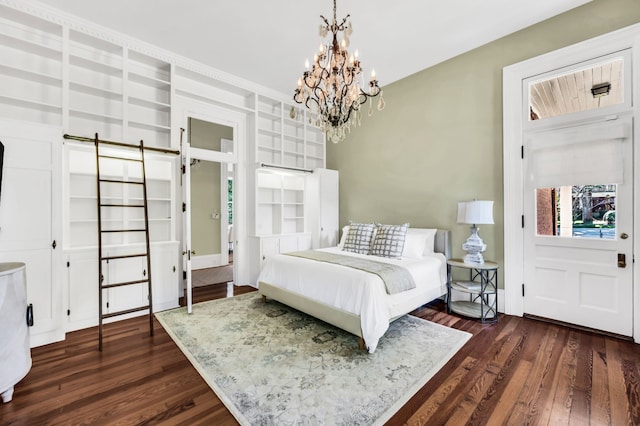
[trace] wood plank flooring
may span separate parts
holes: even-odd
[[[472,333],[473,337],[387,424],[392,425],[515,425],[530,424],[553,425],[640,425],[640,346],[630,342],[524,318],[501,315],[498,324],[488,325],[446,314],[442,302],[434,302],[414,312],[417,316]],[[166,424],[175,425],[236,425],[236,421],[157,322],[154,336],[149,338],[147,317],[142,317],[106,325],[103,353],[97,352],[97,332],[95,328],[68,333],[66,341],[32,349],[33,366],[31,372],[16,387],[13,402],[0,405],[0,425],[68,425],[91,424],[128,425]],[[223,284],[194,289],[194,302],[227,296],[227,285]],[[254,290],[249,287],[233,287],[235,295]]]

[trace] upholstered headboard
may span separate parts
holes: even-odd
[[[451,230],[444,230],[438,229],[436,232],[434,246],[434,251],[440,253],[444,255],[447,260],[451,258]]]
[[[444,255],[446,259],[451,259],[451,231],[446,229],[435,229],[436,233],[433,237],[434,241],[434,245],[433,250]],[[345,225],[342,229],[340,241],[338,245],[341,249],[344,244],[345,236],[349,229],[349,225]],[[434,228],[428,228],[427,231],[433,231]],[[423,251],[420,249],[420,254]]]

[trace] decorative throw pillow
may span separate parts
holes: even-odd
[[[377,224],[377,231],[371,252],[371,255],[392,258],[399,258],[402,256],[407,230],[410,224],[406,223],[402,225],[389,225]]]
[[[375,224],[350,223],[348,231],[344,243],[343,251],[347,251],[362,254],[369,254],[371,247],[371,242],[375,228]]]

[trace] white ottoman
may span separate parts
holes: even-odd
[[[11,401],[15,384],[25,377],[31,367],[31,360],[29,334],[26,318],[27,307],[26,290],[26,269],[24,263],[0,263],[0,325],[0,342],[3,342],[0,346],[0,394],[4,403]]]

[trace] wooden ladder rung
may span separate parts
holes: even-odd
[[[149,281],[148,279],[142,279],[140,280],[136,280],[123,282],[101,285],[102,290],[103,289],[107,289],[111,288],[124,286],[142,283],[145,283]]]
[[[144,306],[138,307],[120,311],[115,312],[106,314],[103,314],[102,317],[104,319],[113,317],[141,311],[150,309],[150,305],[146,305]]]
[[[100,204],[100,207],[114,207],[133,208],[143,208],[144,206],[145,205],[133,204]]]
[[[99,154],[98,156],[101,158],[105,158],[121,160],[137,162],[142,162],[142,160],[140,159],[126,157],[122,157],[107,155]]]
[[[109,179],[99,179],[100,182],[113,183],[131,184],[138,185],[142,185],[145,183],[142,181],[131,181],[127,180]]]
[[[100,230],[100,232],[107,233],[111,233],[130,232],[146,232],[146,229],[142,228],[143,229],[128,229],[108,230]]]
[[[129,258],[142,257],[146,257],[148,253],[144,252],[146,253],[140,253],[124,255],[102,257],[101,259],[102,261],[109,260],[120,259]]]

